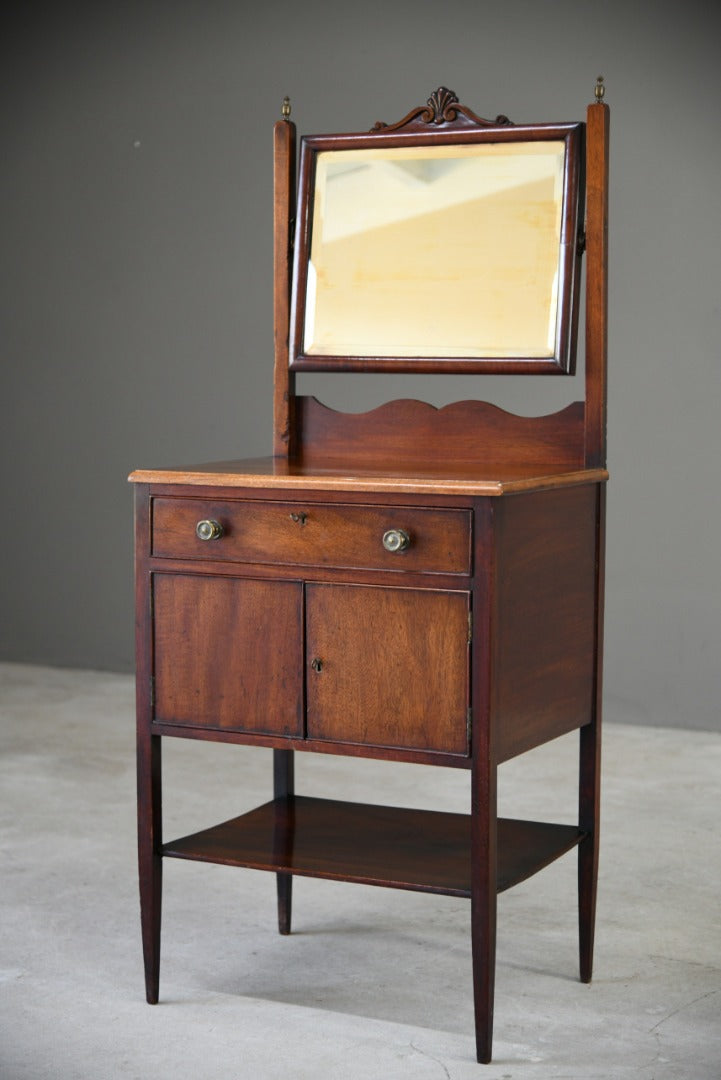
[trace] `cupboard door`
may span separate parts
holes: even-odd
[[[309,738],[388,747],[419,749],[467,755],[469,751],[468,724],[469,688],[469,594],[465,592],[437,591],[367,586],[310,584],[306,585],[307,734]]]
[[[302,584],[295,582],[156,573],[153,582],[154,629],[155,720],[164,723],[226,729],[285,736],[302,736]]]

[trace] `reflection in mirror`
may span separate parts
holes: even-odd
[[[562,248],[565,142],[550,140],[324,151],[317,154],[302,349],[307,356],[553,358],[556,349]]]

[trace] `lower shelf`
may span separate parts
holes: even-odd
[[[298,796],[273,800],[242,816],[162,846],[164,856],[463,897],[471,896],[471,819],[468,815],[361,804]],[[499,893],[527,878],[579,843],[585,834],[575,826],[504,819],[498,819],[498,889]]]

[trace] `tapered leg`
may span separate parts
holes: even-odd
[[[474,767],[472,803],[472,837],[471,841],[472,861],[471,885],[472,951],[477,1058],[480,1063],[490,1063],[492,1052],[495,973],[497,892],[497,825],[496,766],[485,763],[482,767]]]
[[[579,952],[581,981],[589,983],[592,976],[599,851],[600,724],[595,722],[581,729],[580,746],[579,823],[587,834],[580,844],[578,854]]]
[[[597,575],[596,598],[595,675],[592,722],[580,729],[579,786],[579,826],[587,835],[579,846],[578,862],[579,934],[580,977],[583,982],[590,983],[592,976],[599,852],[602,694],[604,591],[605,545],[605,484],[598,486],[597,519]]]
[[[138,738],[138,845],[141,922],[147,1002],[151,1004],[157,1004],[159,993],[160,940],[161,926],[162,878],[161,834],[162,830],[161,792],[161,738],[143,733]]]
[[[273,750],[274,764],[274,798],[280,798],[294,795],[294,751]],[[284,873],[277,873],[277,886],[278,924],[279,934],[288,935],[291,931],[292,901],[292,889],[293,875]]]

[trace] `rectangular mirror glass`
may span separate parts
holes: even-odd
[[[380,370],[409,364],[428,370],[436,360],[440,370],[456,360],[454,367],[517,371],[520,361],[530,370],[567,371],[573,366],[570,345],[576,252],[577,175],[574,191],[569,190],[569,140],[565,131],[558,136],[413,145],[391,145],[313,150],[305,164],[306,192],[301,191],[301,257],[296,276],[294,366],[309,369]]]

